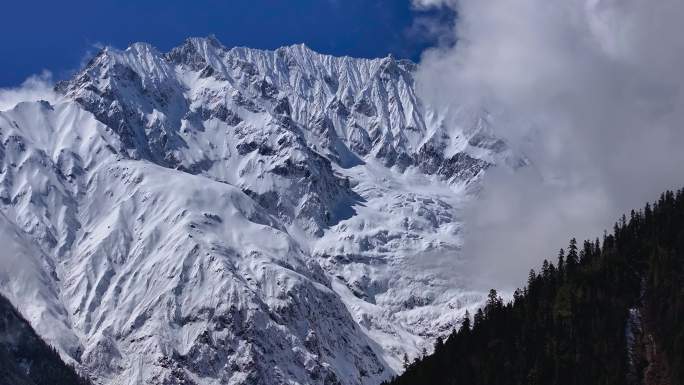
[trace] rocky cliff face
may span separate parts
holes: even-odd
[[[123,51],[106,48],[72,79],[56,86],[63,99],[56,103],[30,102],[0,113],[0,207],[4,220],[28,244],[17,253],[25,263],[7,263],[0,272],[0,288],[21,308],[38,331],[100,384],[213,384],[375,384],[400,370],[400,356],[414,356],[453,326],[457,311],[478,304],[480,293],[471,292],[455,271],[445,275],[440,266],[444,259],[459,260],[459,208],[483,171],[494,162],[518,162],[503,142],[491,136],[488,115],[464,108],[445,120],[445,114],[423,104],[415,91],[412,63],[390,57],[371,60],[321,55],[301,45],[270,51],[224,47],[213,38],[192,38],[165,54],[139,42]]]

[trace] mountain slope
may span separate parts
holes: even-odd
[[[460,221],[458,211],[484,169],[495,163],[522,164],[502,141],[491,137],[491,116],[465,107],[448,115],[423,105],[415,93],[411,63],[390,58],[370,60],[324,56],[298,45],[270,51],[223,47],[213,38],[192,38],[166,54],[140,42],[123,51],[106,47],[70,80],[56,85],[63,98],[55,103],[26,102],[0,114],[0,210],[23,244],[22,255],[32,264],[6,265],[0,289],[14,301],[41,335],[56,346],[65,358],[103,384],[127,384],[138,378],[146,383],[375,384],[399,370],[403,353],[415,356],[437,336],[450,330],[466,308],[478,305],[483,295],[468,290],[467,280],[444,276],[434,256],[458,259]]]
[[[114,374],[124,384],[127,378],[159,377],[159,381],[193,381],[180,371],[166,371],[164,365],[186,365],[199,376],[237,376],[233,382],[254,378],[274,381],[297,374],[283,372],[273,361],[298,364],[295,368],[326,378],[330,376],[324,354],[340,355],[329,358],[337,370],[352,368],[374,373],[385,370],[327,282],[319,266],[304,258],[296,244],[263,209],[236,187],[142,162],[135,162],[120,158],[110,150],[118,142],[111,142],[106,128],[86,112],[69,102],[56,105],[26,103],[1,116],[15,127],[7,134],[5,186],[12,202],[7,213],[19,219],[28,218],[22,225],[35,235],[40,247],[26,252],[26,258],[35,256],[41,248],[57,250],[57,260],[43,256],[49,276],[60,278],[44,284],[57,287],[53,296],[36,300],[65,322],[71,333],[53,327],[53,317],[37,310],[37,329],[60,345],[74,361],[83,365],[101,381]],[[29,266],[12,266],[5,277],[6,291],[21,304],[28,286],[42,288],[41,282],[35,282],[37,266],[31,266],[26,281],[15,281],[11,275],[22,274]],[[35,127],[37,118],[47,137],[28,137],[17,131],[25,125]],[[337,338],[345,338],[349,343],[331,347]],[[301,316],[317,310],[317,318]],[[324,336],[320,346],[315,336]],[[66,335],[78,336],[64,342]],[[81,140],[63,138],[77,135]],[[145,358],[131,362],[137,356]]]
[[[469,319],[444,342],[438,343],[435,353],[409,365],[408,370],[391,384],[608,384],[684,384],[684,300],[684,189],[676,193],[666,192],[655,204],[646,206],[643,211],[631,213],[629,222],[624,218],[615,227],[613,234],[604,236],[603,241],[587,242],[579,249],[573,238],[565,254],[562,250],[557,264],[545,262],[539,273],[531,272],[527,288],[516,293],[512,302],[506,304],[492,291],[485,307],[476,313],[472,327]]]

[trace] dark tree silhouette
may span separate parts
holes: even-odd
[[[4,296],[0,295],[0,385],[89,385],[88,381],[76,374],[73,368],[64,363],[55,349],[44,342],[14,306]]]
[[[624,385],[655,384],[684,385],[684,189],[677,192],[665,192],[655,204],[647,204],[642,211],[633,211],[615,224],[612,234],[605,233],[602,241],[584,241],[580,250],[575,239],[571,240],[566,252],[560,249],[556,266],[545,260],[539,273],[531,269],[526,287],[515,291],[512,301],[505,304],[494,290],[490,291],[485,306],[475,314],[472,327],[468,315],[434,353],[411,365],[403,375],[390,382],[395,385],[430,384],[471,385],[525,384],[534,385],[578,385],[593,384]]]

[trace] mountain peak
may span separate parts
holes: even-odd
[[[104,384],[123,383],[126,378],[158,379],[162,383],[246,382],[274,385],[280,383],[374,385],[400,370],[403,353],[415,356],[438,336],[449,332],[465,307],[480,300],[422,262],[424,255],[453,255],[460,242],[459,206],[487,167],[506,154],[506,147],[484,148],[480,121],[465,113],[445,123],[443,112],[424,105],[416,91],[412,73],[395,58],[360,59],[319,54],[302,44],[267,51],[240,47],[228,49],[211,37],[190,38],[165,54],[142,42],[121,51],[107,47],[77,75],[56,87],[68,102],[49,108],[38,102],[0,113],[0,162],[8,171],[0,174],[0,205],[27,242],[41,252],[30,266],[40,298],[23,298],[24,284],[0,278],[0,290],[17,294],[19,307],[46,309],[37,331],[60,325],[66,337],[56,342],[63,353]],[[448,317],[435,317],[442,309],[454,309]]]
[[[128,47],[125,51],[130,52],[149,55],[158,55],[159,53],[156,47],[146,42],[135,42]]]
[[[187,45],[191,45],[197,48],[204,47],[212,47],[221,49],[225,49],[225,46],[218,40],[216,36],[212,34],[205,37],[190,37],[185,40],[180,46]]]

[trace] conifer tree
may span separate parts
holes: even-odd
[[[579,261],[578,255],[578,251],[577,242],[575,238],[571,238],[568,248],[568,252],[566,262],[566,269],[568,273],[573,273]]]
[[[466,310],[465,314],[460,327],[459,332],[460,333],[464,334],[470,331],[471,327],[470,316],[470,314],[468,310]]]
[[[404,352],[402,365],[404,369],[405,370],[407,370],[409,368],[410,364],[409,358],[406,352],[405,354]]]
[[[643,211],[636,210],[616,222],[612,234],[604,233],[602,242],[585,241],[580,252],[577,248],[577,241],[572,239],[566,253],[560,249],[557,268],[546,260],[538,275],[531,269],[526,287],[515,291],[512,302],[504,304],[494,289],[490,291],[484,307],[476,312],[472,326],[467,312],[459,328],[444,341],[438,341],[435,354],[410,365],[404,375],[392,381],[391,385],[501,385],[526,384],[551,385],[664,383],[675,385],[684,385],[684,253],[684,190],[663,193],[656,203],[646,205]],[[625,330],[630,316],[637,309],[642,316],[641,332],[651,337],[628,340]],[[645,365],[646,342],[658,347],[657,365]],[[629,350],[642,355],[635,357],[628,355]]]
[[[438,336],[435,343],[434,347],[434,351],[437,352],[442,350],[444,346],[444,340],[442,336]]]
[[[474,317],[474,327],[478,327],[483,321],[485,317],[484,316],[483,310],[481,308],[479,309],[478,309]]]

